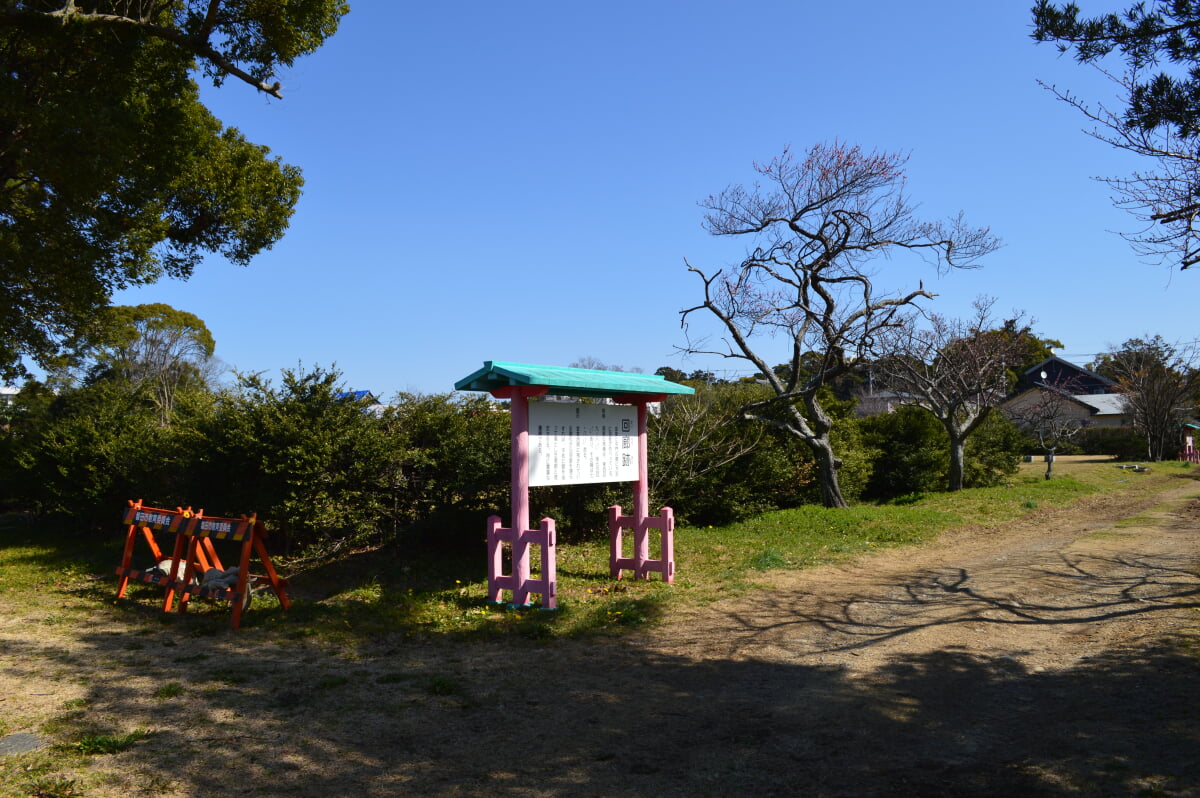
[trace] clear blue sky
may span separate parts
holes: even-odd
[[[699,284],[683,259],[709,268],[735,261],[742,246],[704,233],[697,201],[733,183],[753,181],[752,162],[833,139],[909,154],[908,191],[926,216],[941,218],[963,211],[971,223],[989,226],[1006,244],[977,270],[945,276],[895,260],[879,264],[884,288],[912,288],[920,278],[939,295],[932,309],[949,316],[965,315],[976,295],[995,295],[998,310],[1024,309],[1042,335],[1063,341],[1062,355],[1081,364],[1109,346],[1143,334],[1193,339],[1192,307],[1199,275],[1143,264],[1115,231],[1133,231],[1137,222],[1111,206],[1107,189],[1092,176],[1128,174],[1139,162],[1083,134],[1084,119],[1036,84],[1039,78],[1090,98],[1110,95],[1102,77],[1030,39],[1030,0],[825,3],[775,2],[445,3],[405,4],[357,0],[336,37],[282,76],[285,100],[270,99],[234,81],[205,95],[216,116],[304,171],[306,189],[285,239],[244,269],[213,258],[190,279],[120,293],[117,303],[165,302],[203,317],[217,340],[217,356],[243,372],[337,365],[349,389],[371,389],[386,400],[399,391],[442,392],[490,359],[566,365],[585,356],[651,373],[660,365],[722,372],[736,362],[680,356],[679,310],[697,302]],[[1121,5],[1093,1],[1084,12],[1099,13]]]

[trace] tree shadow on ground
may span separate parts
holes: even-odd
[[[1013,659],[948,651],[900,656],[870,675],[842,667],[662,656],[621,641],[497,642],[466,647],[386,638],[341,653],[299,642],[265,645],[250,635],[225,633],[191,639],[184,621],[144,632],[134,647],[119,629],[90,634],[72,651],[28,642],[12,652],[12,675],[33,680],[51,672],[82,685],[87,698],[56,724],[57,735],[69,741],[72,727],[119,733],[145,727],[154,733],[129,752],[90,760],[86,767],[108,772],[114,795],[152,783],[158,793],[192,797],[237,793],[266,795],[599,796],[685,795],[936,796],[1200,795],[1200,741],[1197,737],[1200,667],[1195,653],[1170,640],[1135,651],[1112,651],[1057,673],[1030,673]],[[167,683],[183,684],[183,693],[167,699],[154,696]]]

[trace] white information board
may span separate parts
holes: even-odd
[[[545,402],[532,402],[529,406],[529,485],[536,486],[631,481],[638,480],[638,453],[637,410],[635,406]]]

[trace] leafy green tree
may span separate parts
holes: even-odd
[[[861,420],[864,439],[879,453],[865,492],[870,498],[887,500],[910,494],[935,491],[944,486],[948,465],[948,437],[935,416],[920,408],[902,405],[893,412],[874,415]]]
[[[478,394],[400,394],[387,418],[394,430],[391,439],[397,450],[403,452],[400,468],[404,493],[398,503],[406,523],[420,522],[449,511],[496,512],[507,515],[503,510],[509,505],[510,477],[510,417],[488,397]]]
[[[170,422],[177,394],[188,388],[205,389],[209,362],[213,356],[215,342],[205,323],[194,314],[160,303],[133,306],[116,306],[108,308],[104,315],[102,341],[92,349],[91,382],[103,378],[116,379],[129,385],[132,390],[146,390],[159,409],[161,425]]]
[[[944,428],[933,415],[918,407],[902,406],[893,412],[874,415],[861,420],[863,440],[875,455],[865,495],[873,499],[888,500],[911,494],[929,492],[945,488],[950,468],[949,437]],[[963,488],[995,486],[1017,471],[1027,439],[1002,413],[989,413],[966,442],[963,471]]]
[[[1029,440],[1003,412],[992,412],[968,441],[966,449],[966,463],[964,479],[964,486],[968,488],[996,486],[1016,474],[1019,469],[1021,460]]]
[[[1091,135],[1118,148],[1137,154],[1155,166],[1128,177],[1100,178],[1114,190],[1115,202],[1147,225],[1138,232],[1126,236],[1138,253],[1160,261],[1174,260],[1185,270],[1200,260],[1200,161],[1197,142],[1200,131],[1200,5],[1194,0],[1140,0],[1121,12],[1083,18],[1078,4],[1039,0],[1033,8],[1034,40],[1056,43],[1061,52],[1073,51],[1078,62],[1096,65],[1117,51],[1126,63],[1122,73],[1104,72],[1118,82],[1125,108],[1114,113],[1101,105],[1092,108],[1074,96],[1051,88],[1055,95],[1078,109],[1097,126]]]
[[[114,383],[105,382],[61,393],[39,411],[37,422],[28,424],[14,441],[11,451],[21,506],[46,514],[68,515],[87,525],[111,523],[122,511],[127,500],[145,497],[170,504],[177,499],[177,479],[187,468],[179,468],[179,459],[189,457],[188,446],[179,444],[175,431],[157,425],[157,410],[147,398]]]
[[[660,366],[653,374],[663,377],[669,381],[678,383],[687,379],[687,374],[681,370],[667,366]]]
[[[207,254],[218,254],[242,265],[282,237],[302,186],[301,174],[220,122],[202,105],[192,74],[198,70],[218,84],[229,76],[278,95],[278,83],[267,83],[274,72],[315,49],[334,31],[346,7],[342,0],[297,0],[277,3],[252,0],[60,0],[15,0],[0,11],[0,259],[0,377],[24,374],[26,360],[48,367],[62,346],[92,334],[96,316],[115,290],[172,276],[185,279]]]

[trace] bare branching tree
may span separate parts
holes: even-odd
[[[1052,478],[1054,460],[1057,449],[1077,436],[1086,425],[1081,403],[1072,397],[1079,391],[1079,387],[1072,379],[1039,384],[1005,404],[1003,409],[1015,425],[1034,436],[1045,454],[1046,468],[1044,478],[1048,480]]]
[[[1148,458],[1156,462],[1173,455],[1179,446],[1181,426],[1195,410],[1197,390],[1200,386],[1200,343],[1192,342],[1177,345],[1168,343],[1159,336],[1127,340],[1121,347],[1102,355],[1095,366],[1098,372],[1115,381],[1124,397],[1126,412],[1130,415],[1134,428],[1146,438]]]
[[[706,230],[717,236],[747,236],[753,243],[740,264],[711,272],[686,264],[703,282],[703,302],[680,312],[687,331],[696,311],[706,310],[721,323],[724,342],[718,349],[689,337],[688,351],[749,361],[763,375],[774,396],[744,405],[742,415],[785,430],[810,446],[818,466],[825,506],[847,507],[838,482],[839,460],[829,438],[834,421],[822,405],[821,389],[870,352],[876,338],[899,321],[900,313],[920,300],[934,297],[921,286],[913,292],[878,293],[868,265],[877,258],[902,250],[923,254],[941,270],[969,266],[998,247],[998,240],[985,228],[969,228],[960,216],[944,224],[919,221],[903,190],[905,155],[871,152],[836,142],[814,146],[800,158],[788,151],[755,169],[766,185],[735,185],[703,201]],[[763,336],[785,339],[791,350],[789,367],[780,374],[756,348]]]
[[[950,464],[948,490],[957,491],[963,488],[966,440],[1004,399],[1010,388],[1010,369],[1020,362],[1027,345],[1028,326],[1021,326],[1019,318],[999,329],[993,329],[993,298],[981,297],[974,303],[974,315],[968,320],[956,320],[933,314],[926,316],[910,314],[902,324],[889,328],[877,342],[880,356],[873,365],[874,372],[891,390],[899,394],[899,403],[920,407],[934,415],[947,431],[950,443]]]

